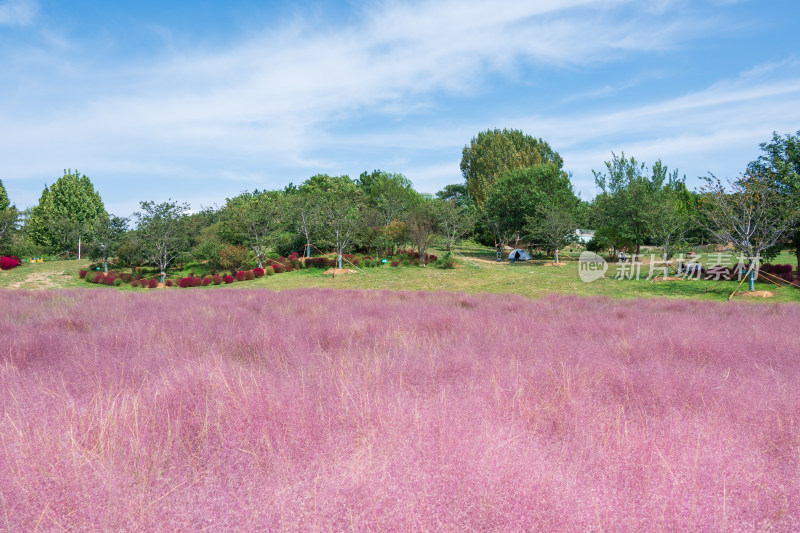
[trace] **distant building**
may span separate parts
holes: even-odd
[[[593,239],[595,235],[595,230],[583,229],[575,229],[575,235],[577,236],[578,242],[587,243]]]

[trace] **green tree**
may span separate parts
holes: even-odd
[[[8,249],[12,234],[18,227],[20,215],[15,206],[11,204],[5,188],[0,179],[0,253],[5,253]]]
[[[3,211],[11,207],[11,203],[6,190],[1,179],[0,182],[0,211]]]
[[[191,247],[191,242],[186,230],[186,225],[182,224],[188,213],[189,209],[189,204],[180,204],[171,200],[158,204],[151,201],[144,201],[140,202],[141,211],[134,214],[137,219],[137,232],[140,242],[139,248],[147,263],[154,265],[159,270],[162,284],[164,282],[167,268],[181,255],[187,252]]]
[[[535,216],[527,216],[525,230],[529,237],[532,246],[554,253],[555,263],[559,263],[559,249],[576,240],[575,228],[577,228],[575,203],[545,203],[538,208]]]
[[[496,129],[481,132],[463,149],[460,167],[466,182],[467,189],[476,206],[483,208],[495,183],[508,171],[548,163],[552,164],[560,170],[563,165],[563,161],[559,154],[551,148],[547,142],[537,139],[518,130]]]
[[[474,204],[468,190],[466,183],[461,184],[451,184],[447,185],[441,190],[436,193],[436,197],[441,200],[450,202],[460,207],[472,207]]]
[[[450,251],[458,239],[470,232],[474,228],[476,219],[476,213],[474,208],[470,205],[459,205],[457,198],[451,196],[448,200],[437,199],[435,212],[438,223],[439,230],[445,241],[446,250]]]
[[[124,241],[128,232],[128,225],[129,219],[126,217],[120,217],[111,214],[99,217],[92,223],[91,233],[93,238],[91,242],[90,258],[102,260],[104,265],[104,271],[108,273],[108,265],[109,257],[113,257],[117,255],[119,248]]]
[[[502,246],[513,240],[519,240],[527,223],[526,217],[535,216],[541,207],[547,205],[569,205],[571,209],[578,204],[579,200],[574,194],[569,175],[561,170],[560,166],[554,163],[545,163],[509,170],[496,182],[487,199],[485,215],[496,234],[496,239]]]
[[[439,229],[437,213],[438,207],[437,200],[428,197],[424,197],[408,211],[407,221],[410,239],[419,254],[423,267],[426,267],[425,256],[427,250],[430,246],[434,237]]]
[[[95,190],[89,178],[70,169],[64,171],[64,175],[49,187],[45,187],[38,203],[32,210],[28,232],[34,243],[47,247],[53,250],[76,241],[79,259],[81,250],[81,241],[88,235],[94,221],[98,218],[107,215],[100,196]]]
[[[787,208],[798,209],[797,201],[800,197],[800,129],[793,135],[788,134],[783,136],[774,131],[772,141],[759,144],[763,154],[755,161],[750,163],[749,169],[771,177],[778,192],[787,199]],[[800,219],[788,230],[788,235],[792,242],[797,261],[797,268],[800,272]]]
[[[605,162],[607,173],[593,171],[596,184],[601,193],[595,199],[600,225],[600,235],[616,247],[628,242],[635,247],[635,253],[639,255],[642,244],[653,235],[654,227],[654,220],[663,214],[663,200],[670,190],[676,190],[681,182],[677,170],[670,174],[667,167],[659,160],[653,165],[651,177],[647,176],[647,167],[645,163],[640,163],[633,158],[627,159],[623,153],[620,158],[612,152],[612,160]]]
[[[364,204],[363,191],[346,175],[333,177],[323,174],[313,176],[302,184],[300,190],[310,195],[313,207],[320,223],[319,229],[324,232],[333,245],[337,255],[339,268],[342,268],[342,257],[345,251],[351,246],[357,237],[362,225],[362,212]]]
[[[287,223],[288,216],[287,201],[284,195],[278,191],[256,191],[252,193],[246,192],[232,199],[228,199],[224,209],[226,220],[233,232],[239,234],[254,252],[259,268],[263,268],[263,261],[269,249],[274,246],[276,239]]]

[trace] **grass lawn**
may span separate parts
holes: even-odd
[[[431,267],[393,267],[386,265],[379,268],[368,268],[358,273],[336,276],[324,274],[322,269],[307,269],[261,278],[254,281],[218,286],[208,286],[205,290],[215,290],[221,288],[268,288],[274,290],[305,288],[379,289],[406,291],[446,291],[476,293],[513,293],[537,299],[547,294],[573,294],[583,296],[605,296],[624,299],[658,297],[725,301],[739,283],[684,280],[652,283],[645,279],[650,270],[648,265],[642,265],[642,279],[614,279],[617,265],[611,264],[605,278],[588,283],[583,282],[578,274],[577,254],[562,255],[565,266],[547,266],[552,260],[536,260],[511,264],[506,261],[497,264],[493,251],[484,247],[460,247],[456,255],[459,265],[458,269],[448,270]],[[0,272],[0,288],[12,289],[107,288],[87,283],[77,278],[77,271],[88,266],[88,261],[56,261],[38,264],[25,264],[13,270]],[[780,287],[766,282],[757,284],[757,290],[770,290],[774,296],[769,298],[741,298],[749,301],[772,302],[800,302],[800,289],[789,286]],[[794,263],[794,256],[784,252],[773,263]],[[142,291],[124,285],[120,290]],[[740,287],[746,293],[746,283]]]

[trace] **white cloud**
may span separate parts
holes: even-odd
[[[38,5],[32,0],[8,0],[7,2],[0,4],[0,25],[13,26],[26,26],[32,23],[38,11]]]

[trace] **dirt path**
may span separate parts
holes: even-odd
[[[8,289],[20,289],[43,290],[59,288],[63,285],[55,282],[54,283],[53,277],[63,277],[68,278],[70,277],[62,273],[58,274],[50,272],[32,272],[23,279],[12,283],[7,286]]]

